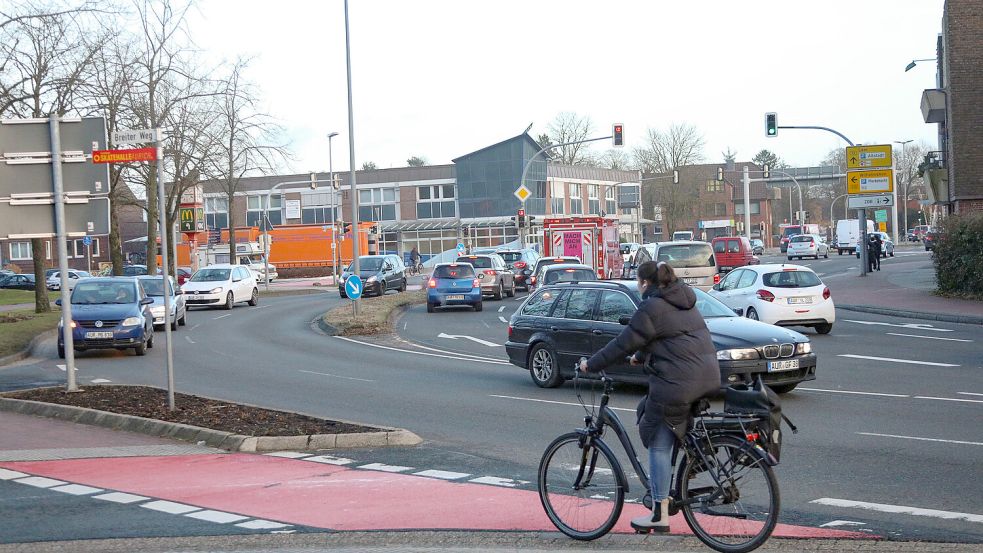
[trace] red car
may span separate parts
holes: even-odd
[[[746,237],[717,237],[712,240],[714,255],[719,271],[723,273],[742,266],[759,264],[761,261],[752,254],[753,248],[749,241]]]

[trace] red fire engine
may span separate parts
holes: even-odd
[[[559,218],[546,218],[543,224],[545,256],[576,256],[585,264],[593,267],[600,279],[621,279],[623,268],[623,260],[620,252],[617,220],[594,216]]]

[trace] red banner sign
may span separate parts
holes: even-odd
[[[157,149],[153,147],[148,148],[127,149],[119,150],[97,150],[92,152],[92,159],[93,163],[122,163],[152,161],[157,160]]]

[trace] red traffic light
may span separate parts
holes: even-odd
[[[525,210],[523,209],[519,209],[517,215],[520,217],[524,217],[525,215]]]

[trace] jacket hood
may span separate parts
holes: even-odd
[[[651,287],[645,292],[645,297],[660,297],[670,304],[679,309],[692,309],[696,304],[696,296],[690,287],[677,280],[677,281],[664,288]]]

